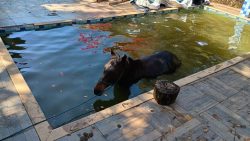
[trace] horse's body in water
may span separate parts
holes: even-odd
[[[155,78],[160,75],[173,73],[181,64],[181,62],[177,57],[177,56],[167,51],[163,51],[150,56],[145,57],[145,58],[134,60],[132,58],[128,57],[125,55],[122,57],[117,56],[113,51],[111,51],[111,55],[112,55],[111,59],[106,65],[105,63],[104,69],[103,76],[96,85],[94,89],[94,93],[98,95],[100,95],[107,87],[116,83],[120,85],[126,86],[129,87],[143,78]]]

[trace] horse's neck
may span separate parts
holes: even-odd
[[[124,75],[123,79],[123,83],[128,83],[128,85],[133,85],[131,84],[135,83],[140,80],[143,76],[143,70],[142,66],[143,68],[142,61],[140,60],[134,60],[130,62],[129,61],[129,65],[127,69],[125,74]]]
[[[141,60],[134,60],[132,64],[131,71],[131,73],[132,71],[135,76],[133,77],[138,77],[136,78],[141,79],[142,76],[143,78],[143,71],[144,67],[143,69],[143,64]]]

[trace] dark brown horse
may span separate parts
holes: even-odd
[[[160,75],[173,73],[181,64],[181,62],[177,57],[177,56],[167,51],[163,51],[144,58],[135,60],[125,55],[122,57],[117,56],[112,50],[111,52],[111,60],[104,66],[104,70],[102,78],[99,80],[94,89],[94,93],[98,95],[99,95],[108,87],[116,83],[120,85],[129,87],[143,78],[155,78]]]

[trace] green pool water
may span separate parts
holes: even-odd
[[[56,117],[49,120],[50,124],[55,128],[61,125],[103,109],[152,89],[155,80],[160,79],[166,79],[172,81],[179,79],[227,60],[250,51],[250,26],[232,19],[227,18],[223,16],[203,11],[185,11],[176,14],[154,15],[116,20],[108,23],[89,25],[77,25],[69,26],[47,30],[17,32],[4,37],[3,40],[14,60],[27,82],[44,113],[47,118],[60,114]],[[172,52],[178,56],[182,61],[182,66],[173,75],[164,75],[152,80],[142,80],[132,86],[129,90],[116,85],[108,90],[101,96],[94,96],[93,89],[96,83],[102,74],[104,64],[110,59],[110,53],[108,52],[110,48],[115,49],[121,55],[126,54],[134,59],[143,57],[160,51],[167,50]],[[77,106],[82,103],[84,104]]]

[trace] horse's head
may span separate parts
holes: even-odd
[[[108,87],[114,84],[119,81],[122,77],[123,74],[125,73],[127,65],[128,65],[128,58],[125,54],[123,57],[117,56],[111,49],[111,60],[109,60],[109,62],[105,64],[104,68],[103,75],[96,85],[94,89],[94,93],[97,95],[101,95],[104,90]]]

